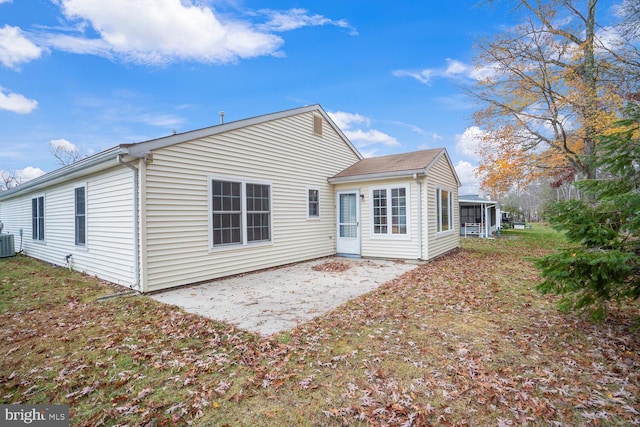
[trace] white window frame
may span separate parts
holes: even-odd
[[[273,227],[273,186],[271,182],[255,179],[212,175],[208,175],[208,216],[209,252],[227,251],[250,247],[260,246],[273,244],[274,240]],[[213,181],[221,181],[241,183],[241,238],[239,243],[222,244],[214,245],[213,238],[213,185]],[[269,240],[253,241],[248,241],[247,222],[247,214],[246,189],[246,184],[253,184],[269,186]]]
[[[31,237],[32,242],[39,243],[46,243],[46,198],[44,194],[39,194],[31,197]],[[38,199],[42,198],[42,212],[36,212],[36,219],[38,220],[38,224],[40,223],[39,219],[42,218],[42,227],[38,226],[38,236],[34,237],[35,229],[34,231],[33,224],[34,217],[33,214],[33,200],[36,200],[37,210],[39,210],[39,203]],[[42,238],[39,236],[42,235]]]
[[[320,201],[321,201],[320,189],[317,187],[306,187],[306,196],[307,218],[309,220],[319,220],[321,217],[321,205]],[[311,201],[310,198],[310,191],[317,191],[318,196],[317,203],[317,215],[311,215],[310,210]]]
[[[74,243],[76,247],[81,248],[87,248],[88,228],[88,217],[87,213],[88,209],[87,184],[80,184],[75,186],[73,195],[74,199]],[[84,192],[84,243],[78,243],[78,239],[77,220],[78,216],[77,211],[77,203],[76,192],[78,188],[83,188]]]
[[[443,235],[450,234],[455,232],[454,227],[454,214],[453,199],[454,193],[451,189],[443,187],[436,187],[436,201],[435,205],[436,211],[436,235]],[[449,213],[448,220],[448,229],[443,231],[442,214],[442,193],[443,191],[448,193],[448,209]]]
[[[411,194],[411,188],[410,184],[406,183],[404,184],[397,184],[377,186],[371,186],[369,190],[370,210],[370,238],[375,239],[406,240],[411,240],[411,208],[410,204]],[[392,205],[391,197],[393,189],[405,189],[406,215],[406,233],[393,233]],[[387,209],[387,233],[375,233],[374,214],[374,191],[378,190],[382,190],[386,191]]]

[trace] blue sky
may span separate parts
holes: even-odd
[[[218,113],[224,110],[226,122],[315,103],[321,104],[366,157],[446,146],[463,184],[462,194],[477,191],[472,169],[478,163],[472,149],[477,131],[470,120],[476,106],[459,87],[473,83],[476,73],[472,64],[473,44],[511,24],[514,17],[498,7],[477,7],[477,1],[355,0],[293,1],[217,0],[0,0],[0,154],[0,170],[15,171],[26,179],[59,168],[49,146],[71,144],[87,155],[124,143],[137,142],[220,123]]]

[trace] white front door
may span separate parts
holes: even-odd
[[[359,191],[337,191],[337,205],[338,209],[337,214],[337,253],[345,255],[360,255],[360,214]]]

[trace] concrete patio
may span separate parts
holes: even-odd
[[[331,257],[214,281],[202,284],[173,289],[153,294],[152,298],[164,303],[180,306],[186,311],[233,324],[241,328],[266,336],[293,328],[298,324],[323,314],[351,299],[371,291],[388,281],[416,267],[417,263],[408,263],[383,260],[357,259],[337,257]],[[333,265],[347,269],[343,271],[334,271]],[[314,265],[321,270],[317,271],[313,269]]]

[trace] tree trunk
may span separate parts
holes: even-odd
[[[586,17],[585,28],[584,57],[584,69],[582,78],[585,89],[585,108],[584,117],[585,121],[584,138],[584,155],[589,159],[595,154],[595,137],[597,132],[594,128],[595,117],[598,110],[598,99],[596,67],[594,50],[596,5],[599,0],[588,0],[588,13]],[[583,171],[588,179],[595,179],[595,169],[589,160],[584,162]]]

